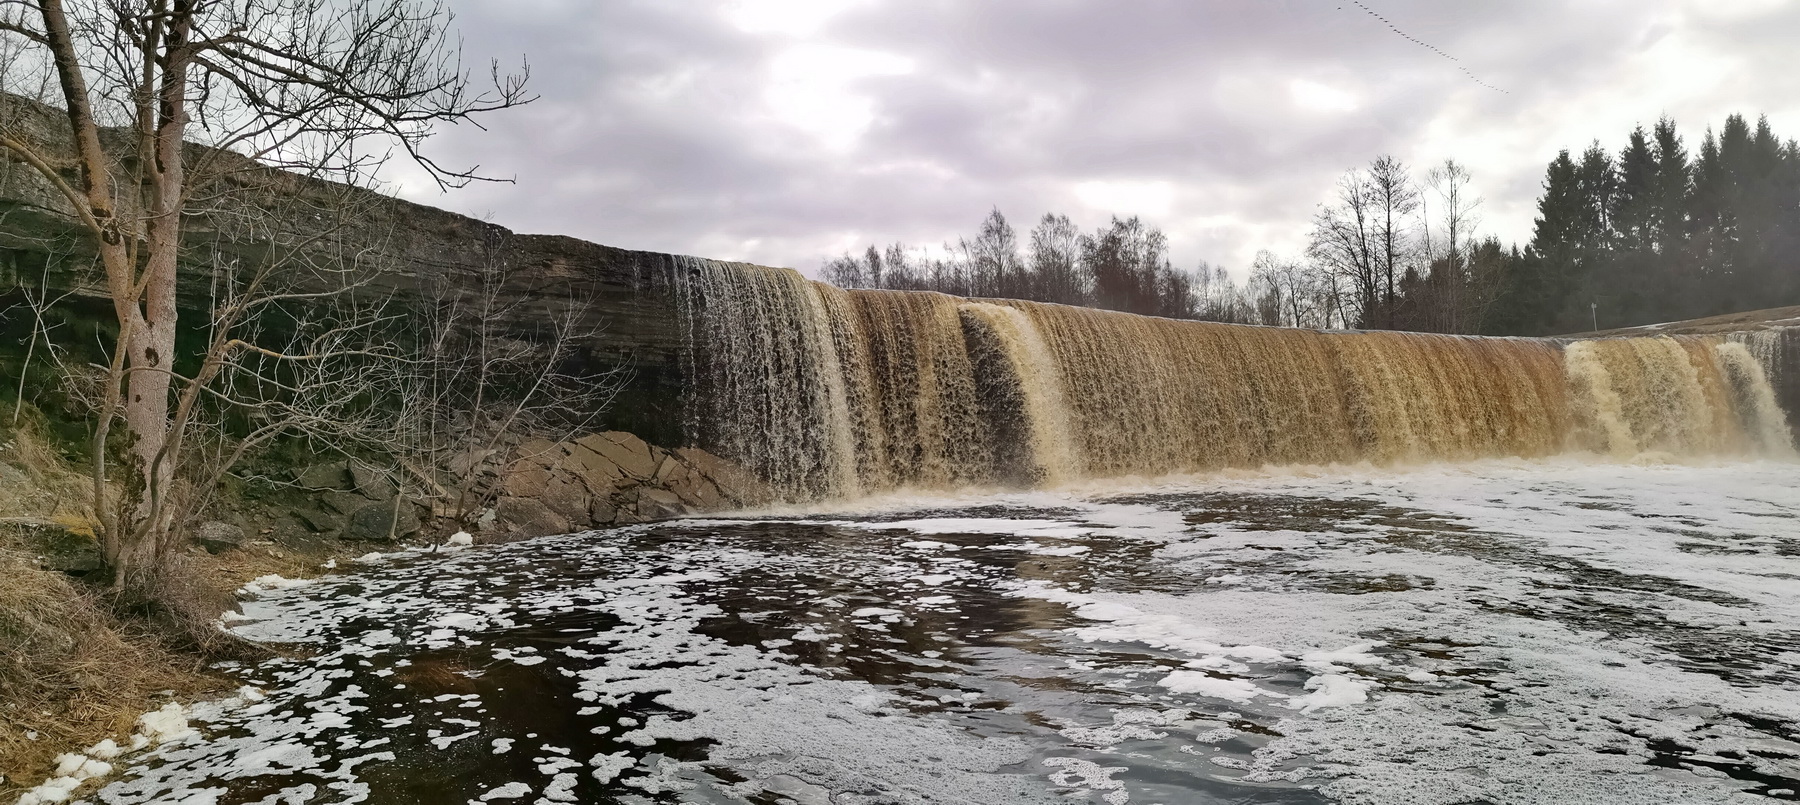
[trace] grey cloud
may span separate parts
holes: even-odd
[[[805,41],[896,55],[912,61],[912,73],[860,77],[843,88],[869,104],[874,119],[850,150],[838,152],[772,116],[765,100],[772,61],[801,40],[740,32],[711,2],[482,2],[455,3],[471,56],[530,54],[540,103],[492,117],[487,133],[464,127],[437,139],[439,153],[519,180],[417,199],[480,214],[521,230],[564,233],[626,247],[704,254],[812,269],[828,253],[856,241],[937,243],[970,230],[991,205],[1025,225],[1046,210],[1067,211],[1089,226],[1103,222],[1107,210],[1079,208],[1074,185],[1097,180],[1167,181],[1178,198],[1166,215],[1148,217],[1171,233],[1183,264],[1205,259],[1241,268],[1261,245],[1292,247],[1337,174],[1384,152],[1421,164],[1452,156],[1474,165],[1493,228],[1507,240],[1529,237],[1529,208],[1545,163],[1559,147],[1579,148],[1594,136],[1613,148],[1626,132],[1611,118],[1580,126],[1594,101],[1632,80],[1619,66],[1672,35],[1701,49],[1697,58],[1744,61],[1756,79],[1724,96],[1695,97],[1676,86],[1652,97],[1621,99],[1637,121],[1675,113],[1697,144],[1699,128],[1734,110],[1771,112],[1782,134],[1800,135],[1799,74],[1788,52],[1800,15],[1788,7],[1747,19],[1703,18],[1692,0],[1444,3],[1425,0],[1364,0],[1410,34],[1439,47],[1508,95],[1482,89],[1446,60],[1401,38],[1345,0],[1232,3],[1009,0],[864,3],[831,20]],[[1354,95],[1356,109],[1324,112],[1297,108],[1287,89],[1298,78]],[[1431,149],[1496,141],[1509,145],[1478,153],[1437,153]]]

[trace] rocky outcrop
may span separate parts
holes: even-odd
[[[313,465],[293,470],[291,484],[307,493],[304,503],[292,509],[291,514],[310,531],[353,541],[390,542],[420,533],[423,519],[430,515],[427,503],[402,496],[400,487],[389,473],[367,463],[346,460]]]
[[[610,431],[559,443],[537,440],[519,445],[482,480],[482,488],[493,495],[493,509],[482,518],[483,530],[492,539],[513,539],[643,522],[751,506],[772,500],[772,493],[763,483],[738,466],[696,448],[665,449],[650,444],[628,432]]]
[[[472,474],[472,499],[488,502],[477,515],[475,529],[484,541],[501,541],[602,528],[747,507],[774,499],[768,487],[744,469],[697,448],[664,449],[624,431],[607,431],[558,443],[536,438],[501,452],[467,457],[459,471]],[[350,541],[382,543],[457,529],[449,502],[410,497],[396,477],[368,463],[338,460],[293,470],[291,484],[305,493],[290,513],[311,532]]]

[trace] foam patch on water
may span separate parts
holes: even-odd
[[[1490,462],[1475,467],[1237,474],[1089,492],[991,495],[968,513],[893,499],[882,516],[770,520],[697,520],[444,554],[404,552],[310,585],[261,584],[230,628],[259,641],[299,644],[301,657],[244,667],[246,691],[184,714],[189,736],[145,748],[97,802],[226,801],[244,785],[275,802],[355,802],[374,793],[366,767],[427,768],[450,756],[473,772],[518,771],[472,785],[454,801],[773,801],[1180,802],[1267,796],[1362,803],[1739,802],[1751,791],[1773,796],[1800,776],[1800,639],[1800,502],[1792,463],[1699,467]],[[508,710],[561,709],[578,734],[541,737],[519,729]],[[523,709],[488,695],[497,677],[512,687],[552,679]]]
[[[1303,715],[1274,725],[1284,736],[1237,763],[1248,782],[1267,781],[1295,771],[1337,777],[1323,789],[1344,801],[1399,803],[1622,801],[1725,802],[1741,784],[1706,764],[1741,766],[1791,780],[1799,771],[1800,744],[1756,731],[1744,719],[1800,723],[1800,675],[1784,653],[1732,680],[1686,667],[1656,632],[1670,627],[1681,640],[1746,640],[1780,640],[1799,614],[1792,557],[1800,543],[1792,465],[1764,464],[1713,470],[1665,466],[1463,471],[1299,481],[1272,489],[1263,483],[1214,485],[1208,494],[1284,495],[1299,501],[1357,501],[1349,511],[1321,505],[1341,530],[1271,529],[1253,512],[1240,518],[1257,530],[1237,530],[1229,520],[1162,549],[1159,555],[1198,576],[1224,565],[1245,568],[1243,584],[1196,596],[1153,593],[1078,594],[1026,588],[1019,592],[1073,604],[1078,614],[1110,624],[1074,630],[1081,639],[1137,642],[1206,659],[1220,657],[1236,644],[1278,645],[1308,673],[1305,692],[1286,701]],[[1266,700],[1216,673],[1177,671],[1166,676],[1167,687],[1240,703]],[[1316,574],[1386,581],[1344,594],[1297,588],[1293,580]],[[1667,772],[1646,764],[1656,740],[1687,747]],[[1346,644],[1368,634],[1395,635],[1405,645]],[[1652,612],[1649,630],[1606,633]],[[1401,512],[1428,511],[1437,525]]]

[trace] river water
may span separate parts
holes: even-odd
[[[672,522],[441,554],[390,554],[301,585],[260,589],[228,625],[248,638],[282,644],[283,659],[228,669],[246,685],[240,696],[192,708],[195,735],[117,762],[130,771],[88,799],[111,803],[983,803],[1698,803],[1797,799],[1800,767],[1800,464],[1637,465],[1548,461],[1442,467],[1248,473],[1065,491],[873,500],[849,508]]]

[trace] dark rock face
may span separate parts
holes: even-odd
[[[342,533],[343,540],[387,542],[409,537],[420,531],[420,521],[415,507],[403,501],[390,501],[384,502],[371,502],[358,509],[348,517]]]
[[[346,489],[349,481],[347,462],[333,462],[323,464],[313,465],[294,472],[294,482],[298,487],[311,491],[336,490]]]
[[[390,500],[398,494],[397,486],[386,473],[361,462],[352,462],[349,468],[353,487],[356,492],[369,500],[382,501]]]
[[[234,156],[236,172],[219,181],[234,185],[267,184],[245,198],[260,198],[261,227],[276,229],[298,241],[317,230],[319,213],[354,204],[354,218],[327,248],[363,252],[359,260],[379,267],[366,288],[410,309],[422,309],[429,301],[470,297],[492,264],[504,266],[503,305],[509,311],[508,336],[530,341],[539,338],[537,325],[572,311],[580,314],[579,330],[595,334],[576,345],[569,369],[586,374],[614,371],[622,385],[595,425],[630,431],[659,444],[683,444],[682,355],[684,341],[671,283],[682,257],[614,248],[561,236],[523,235],[461,215],[324,182],[262,169]],[[101,317],[109,314],[90,269],[92,251],[65,198],[9,151],[0,151],[0,308],[22,287],[34,287],[46,271],[53,296],[73,290],[68,304],[86,303],[85,313]],[[212,269],[199,260],[232,259],[248,263],[264,258],[269,246],[205,216],[194,216],[185,235],[195,262],[184,267],[180,302],[184,316],[198,322],[209,308]],[[10,126],[69,171],[67,121],[55,109],[0,93],[0,113]]]

